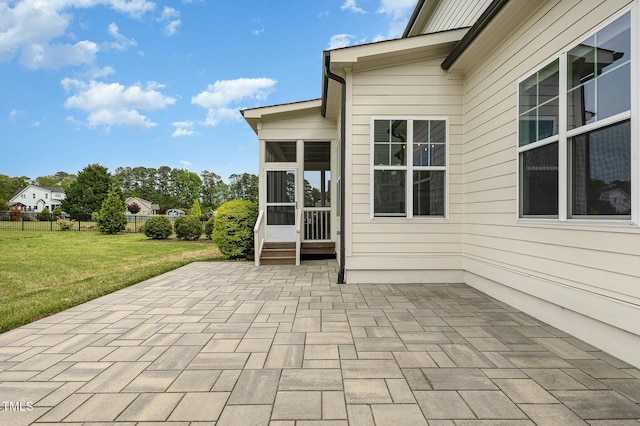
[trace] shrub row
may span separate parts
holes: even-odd
[[[216,215],[208,220],[204,226],[205,237],[212,240],[225,258],[242,258],[253,252],[253,229],[258,213],[258,207],[253,203],[242,200],[232,200],[222,205],[217,211]],[[148,238],[155,239],[167,239],[174,230],[177,238],[187,240],[198,240],[203,232],[203,227],[199,217],[191,215],[177,217],[172,225],[170,220],[165,216],[158,216],[148,219],[144,225],[143,231]]]

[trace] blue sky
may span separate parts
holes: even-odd
[[[325,49],[400,37],[416,0],[73,0],[0,0],[0,174],[34,178],[62,171],[74,174],[89,164],[98,163],[113,171],[118,167],[158,167],[164,165],[194,171],[210,170],[227,179],[231,173],[257,173],[257,138],[239,114],[238,109],[318,98],[321,94],[321,53]]]

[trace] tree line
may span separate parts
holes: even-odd
[[[72,216],[87,215],[99,210],[112,184],[119,187],[124,197],[138,197],[159,205],[161,212],[172,208],[181,209],[189,209],[197,199],[204,211],[215,210],[226,201],[234,199],[242,199],[258,204],[258,176],[247,173],[229,175],[228,184],[218,174],[206,170],[199,174],[186,170],[164,166],[158,168],[134,167],[119,167],[111,174],[106,167],[96,164],[90,164],[76,175],[60,172],[53,175],[39,177],[33,180],[25,176],[11,177],[0,174],[0,204],[6,208],[6,204],[17,191],[31,184],[61,188],[65,190],[66,197],[61,208]]]

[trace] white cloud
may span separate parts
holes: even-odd
[[[132,47],[137,45],[136,40],[128,38],[120,33],[119,28],[117,24],[112,22],[108,27],[108,33],[116,40],[108,44],[108,46],[116,50],[121,51],[125,51],[128,47]]]
[[[174,35],[177,32],[178,28],[181,24],[181,20],[177,19],[179,20],[173,20],[166,25],[164,30],[166,35],[170,37]]]
[[[174,35],[177,31],[179,26],[181,25],[180,14],[177,10],[171,7],[164,7],[162,14],[158,21],[165,23],[164,31],[166,35],[170,37]]]
[[[180,163],[183,167],[187,168],[192,166],[193,164],[192,162],[185,160],[180,160]]]
[[[376,13],[386,14],[390,19],[388,31],[386,36],[378,36],[386,39],[393,38],[398,38],[402,35],[410,14],[413,10],[415,6],[415,0],[380,0],[380,5]]]
[[[155,82],[150,82],[144,87],[138,84],[126,87],[119,83],[107,83],[92,81],[87,82],[75,79],[65,78],[61,83],[64,89],[75,94],[66,99],[65,107],[71,109],[79,109],[87,114],[86,123],[90,128],[101,127],[108,129],[114,126],[128,126],[139,129],[146,129],[158,125],[138,111],[151,111],[161,109],[176,103],[175,98],[163,95],[159,90],[165,87]]]
[[[357,0],[345,0],[342,6],[341,5],[341,10],[348,10],[354,13],[366,14],[365,13],[367,12],[365,10],[357,6],[356,1]]]
[[[53,45],[33,43],[23,47],[20,58],[20,63],[27,68],[36,69],[42,68],[49,69],[57,69],[69,65],[86,65],[94,63],[99,49],[96,43],[85,40],[72,45],[70,44],[53,44]]]
[[[264,32],[264,27],[263,27],[261,18],[256,18],[252,20],[252,22],[257,28],[252,31],[252,35],[257,36]]]
[[[16,109],[12,109],[9,114],[9,120],[13,122],[20,116],[24,114],[24,111]]]
[[[192,104],[199,105],[208,110],[207,114],[207,118],[204,124],[214,126],[223,121],[238,120],[241,118],[238,110],[240,107],[239,103],[246,100],[263,101],[272,93],[277,82],[275,80],[267,78],[239,78],[234,80],[220,80],[208,86],[206,90],[200,93],[192,98]]]
[[[164,21],[169,20],[180,17],[180,13],[175,9],[171,7],[166,6],[164,8],[160,19]]]
[[[153,1],[143,0],[58,0],[59,2],[72,4],[77,7],[91,7],[97,5],[105,5],[113,9],[118,12],[138,18],[151,11],[155,8],[155,4]]]
[[[197,123],[193,121],[184,121],[182,122],[175,122],[171,124],[175,127],[175,129],[171,136],[174,137],[181,137],[196,136],[200,133],[193,129],[193,128]]]
[[[71,44],[58,41],[61,37],[74,35],[66,33],[73,18],[73,9],[86,9],[98,6],[103,6],[130,17],[139,18],[155,8],[155,2],[145,0],[0,0],[0,61],[10,61],[17,57],[24,66],[31,68],[46,68],[55,69],[68,65],[86,64],[95,61],[95,56],[98,50],[95,42],[86,40]]]
[[[349,34],[337,34],[331,37],[329,44],[329,49],[333,49],[371,42],[376,42],[401,37],[403,33],[409,17],[415,6],[415,0],[380,0],[376,13],[386,15],[388,22],[387,32],[378,34],[369,41],[365,38],[356,39],[356,36]],[[345,0],[340,9],[350,11],[354,13],[366,13],[366,11],[357,5],[357,0]]]
[[[328,47],[330,49],[335,49],[349,46],[354,45],[366,43],[366,38],[357,39],[355,35],[349,34],[337,34],[332,36],[329,42]]]

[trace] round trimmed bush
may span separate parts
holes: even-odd
[[[191,216],[179,216],[175,218],[174,223],[174,229],[176,236],[180,239],[191,240],[195,240],[199,239],[203,232],[202,224],[199,217]]]
[[[144,232],[147,237],[153,239],[166,239],[171,235],[172,231],[172,224],[168,217],[164,216],[155,216],[150,218],[145,222],[144,227]]]
[[[46,206],[42,211],[37,214],[36,217],[38,221],[50,221],[52,216],[48,208]]]
[[[254,244],[253,228],[255,224],[258,214],[258,205],[244,200],[232,200],[224,204],[218,208],[213,229],[212,239],[225,258],[242,258],[253,252]]]
[[[205,237],[210,240],[212,239],[213,230],[215,221],[215,216],[210,217],[205,224],[204,230],[205,236]]]

